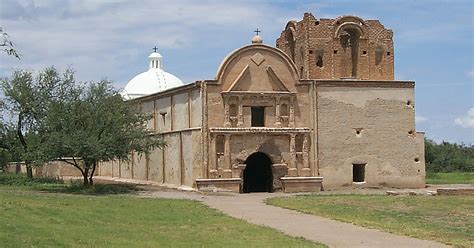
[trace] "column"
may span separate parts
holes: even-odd
[[[281,127],[281,122],[280,105],[280,96],[277,96],[276,98],[276,102],[275,106],[276,106],[275,112],[275,116],[276,120],[275,123],[275,127]]]
[[[290,112],[289,115],[290,113],[289,120],[289,127],[293,128],[295,127],[294,110],[294,96],[291,96],[290,99],[290,104],[289,108]]]
[[[242,100],[242,96],[238,96],[238,120],[237,127],[242,127],[243,125],[243,111]]]
[[[230,139],[231,135],[229,134],[225,134],[224,147],[224,164],[223,177],[226,178],[231,178],[232,174],[231,167],[231,158]]]
[[[301,172],[301,176],[311,176],[311,169],[309,163],[309,144],[308,135],[305,134],[304,136],[303,143],[302,151],[303,161],[303,167]]]
[[[228,99],[230,99],[226,96],[224,96],[224,112],[225,114],[224,127],[231,127],[231,125],[229,113],[229,104]]]
[[[211,134],[210,140],[209,165],[209,177],[212,178],[217,178],[218,174],[217,167],[216,146],[216,143],[217,135],[215,135]]]
[[[296,153],[295,149],[296,143],[295,141],[296,135],[292,133],[290,136],[290,149],[289,147],[290,155],[290,159],[288,171],[288,176],[293,177],[294,177],[298,176],[297,172],[296,163]]]

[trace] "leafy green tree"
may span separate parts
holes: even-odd
[[[93,177],[99,161],[128,160],[132,151],[145,155],[153,149],[164,145],[161,136],[156,135],[145,128],[147,122],[152,116],[140,112],[138,106],[123,101],[117,91],[113,89],[110,82],[106,81],[96,83],[91,83],[86,86],[77,86],[74,90],[71,98],[67,101],[56,101],[50,106],[45,125],[48,129],[48,134],[46,140],[43,144],[44,153],[70,164],[77,168],[83,176],[83,182],[85,186],[93,186]]]
[[[54,102],[64,101],[69,98],[71,93],[75,86],[74,74],[71,70],[67,70],[61,75],[53,68],[47,68],[35,77],[32,72],[19,70],[14,72],[10,78],[4,78],[0,80],[0,86],[5,96],[5,109],[11,114],[16,136],[16,141],[9,139],[9,144],[13,147],[21,147],[19,159],[24,161],[27,169],[27,174],[29,178],[33,178],[32,167],[35,163],[41,163],[49,158],[47,155],[41,152],[42,145],[47,129],[44,125],[45,117],[47,116],[50,106]]]
[[[456,171],[465,172],[474,172],[474,145],[468,146],[464,144],[449,143],[444,141],[440,144],[428,139],[425,139],[425,157],[426,161],[427,171],[432,172],[452,172]]]

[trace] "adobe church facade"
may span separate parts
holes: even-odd
[[[99,175],[153,181],[167,184],[188,186],[200,189],[221,189],[239,192],[268,192],[279,191],[292,192],[351,187],[423,187],[425,183],[424,134],[415,131],[414,81],[394,81],[394,59],[392,32],[377,21],[345,16],[334,19],[317,19],[307,12],[302,21],[289,21],[276,42],[276,48],[264,44],[258,35],[252,39],[252,44],[239,48],[227,56],[220,65],[214,80],[199,81],[130,100],[132,104],[139,104],[142,110],[154,115],[147,127],[164,137],[167,147],[155,150],[147,157],[133,154],[130,162],[109,162],[100,165]]]

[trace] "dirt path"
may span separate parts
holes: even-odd
[[[143,186],[146,190],[140,194],[143,197],[162,198],[185,199],[198,200],[209,206],[237,219],[242,219],[251,223],[267,226],[281,231],[292,236],[300,237],[325,244],[331,247],[340,247],[389,248],[414,247],[419,248],[450,247],[433,241],[429,241],[392,234],[373,229],[369,229],[321,217],[300,213],[292,210],[284,209],[268,205],[264,202],[266,198],[284,196],[289,196],[289,194],[278,193],[226,194],[201,194],[196,192],[172,190],[151,185]]]

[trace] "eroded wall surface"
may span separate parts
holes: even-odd
[[[116,161],[101,163],[100,170],[100,175],[131,179],[154,181],[167,184],[193,186],[195,178],[201,177],[202,173],[201,162],[201,144],[202,108],[201,89],[199,84],[193,84],[184,86],[134,100],[131,104],[140,104],[142,112],[149,113],[154,117],[148,123],[147,127],[157,135],[162,135],[166,145],[164,148],[153,150],[149,155],[132,153],[128,161]]]
[[[353,173],[354,165],[365,165],[364,180],[360,183],[366,186],[417,187],[424,187],[425,166],[422,152],[419,147],[420,136],[415,131],[414,91],[412,82],[393,82],[389,83],[365,82],[356,81],[350,82],[341,81],[336,83],[319,82],[315,94],[317,101],[317,136],[319,167],[320,174],[324,177],[323,184],[325,188],[332,188],[352,186],[354,182]]]

